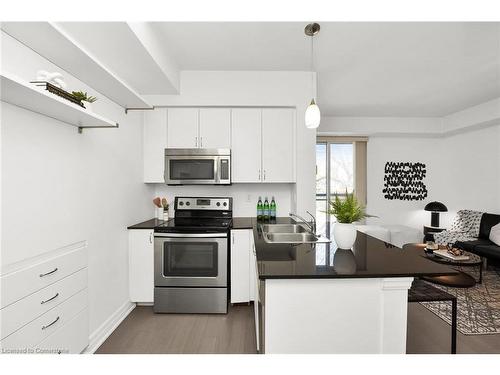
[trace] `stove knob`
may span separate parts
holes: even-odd
[[[180,206],[183,206],[184,204],[183,200],[182,202],[181,200],[179,203]]]
[[[225,202],[224,201],[223,206],[227,206],[227,202]]]
[[[217,202],[216,205],[219,206],[220,206],[220,202]]]
[[[185,203],[187,204],[185,205],[190,206],[190,202],[189,201]]]

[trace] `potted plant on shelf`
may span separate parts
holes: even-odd
[[[346,189],[346,195],[345,199],[341,199],[336,193],[334,199],[329,202],[330,207],[328,213],[336,217],[337,221],[334,226],[333,233],[334,239],[337,244],[338,248],[345,249],[351,249],[356,239],[357,232],[353,223],[361,220],[367,217],[373,217],[370,215],[366,214],[365,209],[358,201],[353,192],[349,194]]]
[[[91,111],[91,103],[95,102],[97,99],[96,97],[87,95],[87,92],[77,91],[73,91],[72,94],[74,97],[83,102],[84,105],[87,110]]]

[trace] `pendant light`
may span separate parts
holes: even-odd
[[[319,33],[320,29],[320,25],[317,23],[311,23],[306,26],[304,30],[305,34],[311,38],[311,74],[312,82],[311,80],[312,95],[312,99],[309,105],[306,110],[305,115],[305,124],[307,128],[314,129],[318,127],[320,123],[321,117],[320,110],[315,101],[314,94],[314,49],[313,40],[315,35]]]

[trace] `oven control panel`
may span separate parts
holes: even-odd
[[[228,197],[219,197],[215,198],[211,197],[175,197],[175,210],[217,210],[228,211],[232,210],[232,198]]]

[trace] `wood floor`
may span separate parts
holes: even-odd
[[[142,353],[255,353],[255,336],[253,310],[253,306],[233,306],[227,315],[171,314],[154,314],[151,307],[136,307],[97,351],[97,353],[135,354]],[[450,326],[418,303],[409,303],[407,353],[435,353],[448,354],[450,349]],[[492,335],[471,335],[467,336],[457,333],[457,353],[500,353],[500,334]]]
[[[233,354],[256,353],[254,318],[253,306],[231,306],[228,315],[216,314],[154,314],[151,307],[137,306],[119,326],[97,351],[97,353],[118,353],[122,354],[145,353],[222,353]]]

